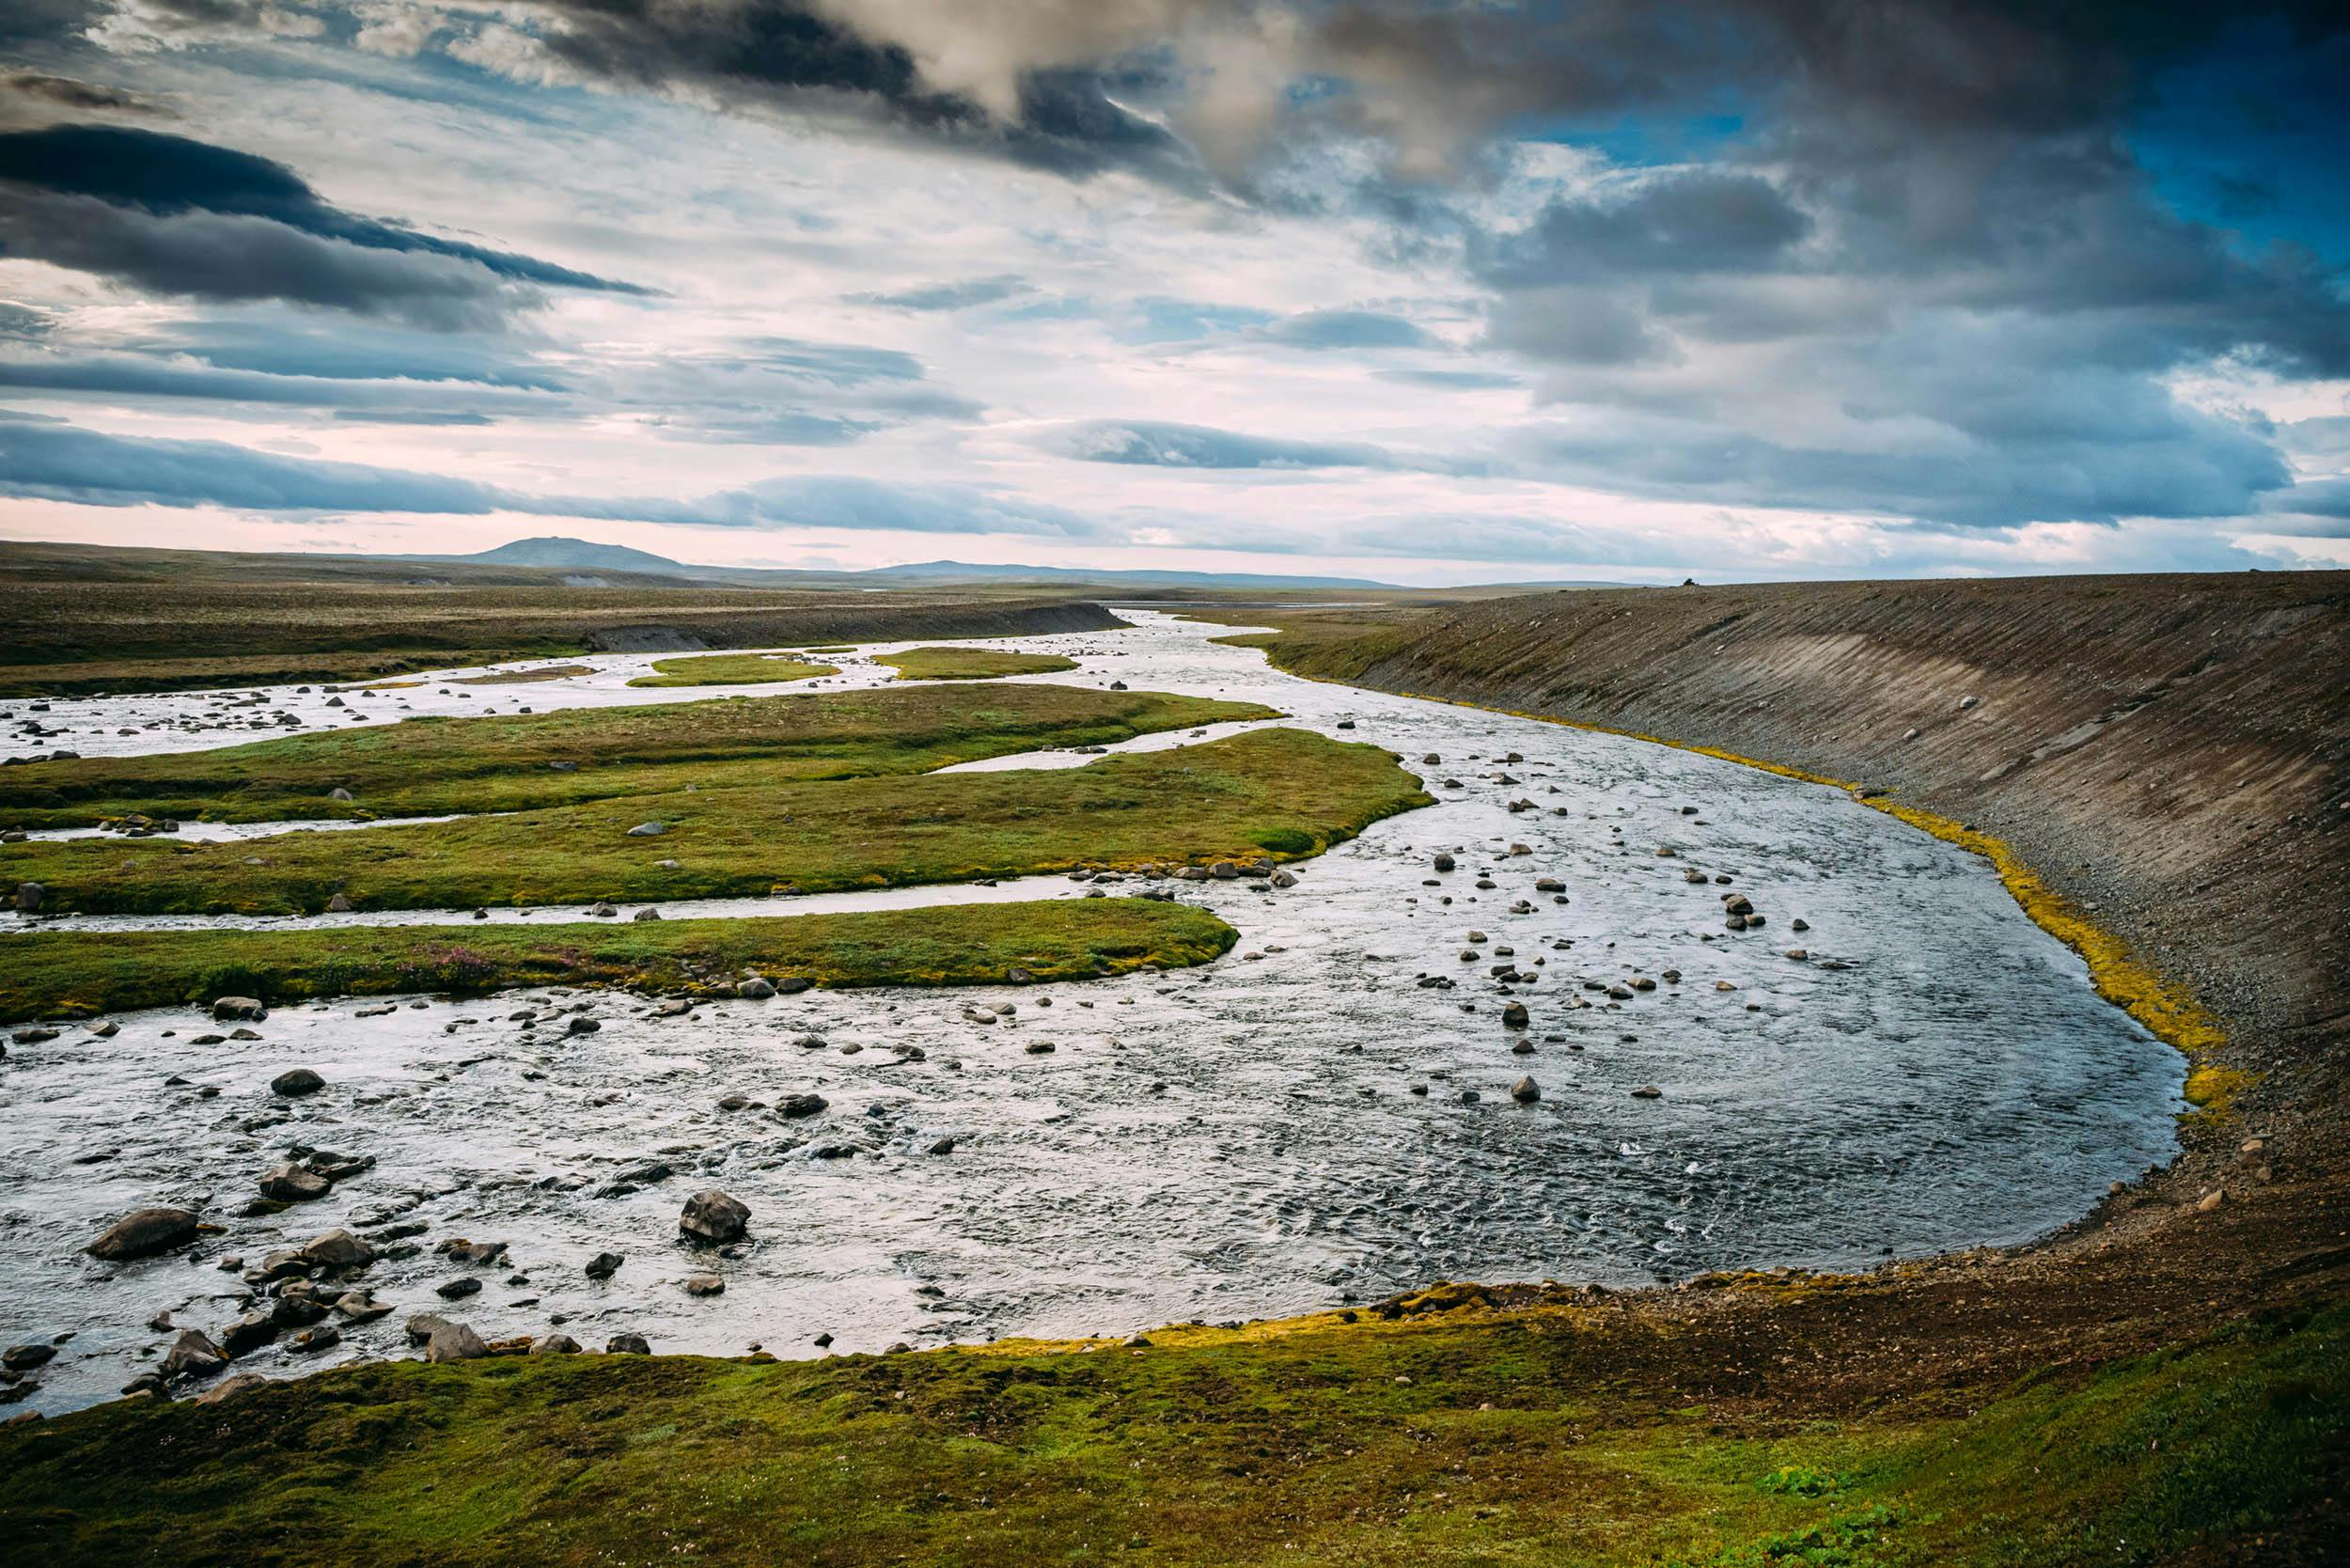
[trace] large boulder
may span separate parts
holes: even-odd
[[[212,1005],[212,1017],[217,1022],[242,1021],[258,1022],[267,1019],[267,1009],[263,1002],[254,996],[224,996],[215,999]]]
[[[282,1097],[298,1097],[316,1092],[324,1087],[324,1080],[319,1074],[309,1068],[295,1068],[283,1073],[272,1080],[271,1088],[273,1092]]]
[[[697,1193],[684,1203],[680,1219],[680,1230],[690,1238],[705,1245],[725,1245],[740,1240],[746,1232],[750,1212],[747,1206],[725,1192],[713,1188]]]
[[[34,913],[40,909],[46,895],[45,885],[26,880],[16,885],[13,897],[14,907],[20,912]]]
[[[104,1261],[121,1261],[147,1257],[185,1244],[196,1237],[198,1222],[196,1213],[179,1208],[155,1207],[133,1211],[86,1246],[84,1251]]]

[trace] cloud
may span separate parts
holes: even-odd
[[[110,113],[171,117],[174,111],[149,98],[126,90],[46,72],[22,71],[0,76],[0,118],[15,118],[17,110],[4,101],[12,99],[44,109],[65,109],[79,113]]]
[[[643,290],[523,256],[432,236],[397,224],[352,214],[325,202],[288,167],[254,155],[175,135],[125,127],[64,125],[0,133],[0,249],[165,294],[226,301],[274,300],[388,317],[431,329],[451,331],[494,326],[510,313],[539,304],[545,286],[638,293]]]
[[[1348,350],[1430,347],[1436,341],[1413,321],[1398,316],[1365,310],[1332,309],[1301,313],[1281,319],[1262,329],[1263,339],[1291,347],[1316,350]]]
[[[1757,273],[1780,266],[1811,227],[1811,220],[1769,181],[1753,174],[1707,169],[1673,170],[1593,197],[1554,199],[1525,227],[1497,238],[1478,237],[1471,262],[1482,278],[1500,288],[1566,284],[1684,272]]]
[[[1191,160],[1168,131],[1121,106],[1097,71],[1039,57],[981,82],[948,68],[943,56],[923,62],[892,34],[919,29],[919,8],[901,8],[896,28],[854,6],[752,0],[715,5],[678,5],[666,0],[539,0],[514,15],[520,25],[480,18],[507,13],[494,5],[453,3],[439,8],[465,24],[446,44],[450,54],[474,65],[528,81],[646,90],[717,102],[738,110],[856,120],[951,149],[992,155],[1058,174],[1082,178],[1116,167],[1140,168],[1170,180],[1188,180]],[[1020,8],[982,7],[963,36],[974,49],[990,47],[989,30]]]
[[[1062,455],[1085,462],[1198,469],[1300,469],[1340,467],[1386,468],[1395,465],[1389,454],[1376,447],[1359,444],[1291,441],[1170,422],[1103,420],[1065,427],[1049,437],[1048,446]]]
[[[852,302],[876,305],[912,311],[951,311],[996,303],[1034,291],[1031,285],[1017,276],[1008,274],[919,287],[892,293],[857,293],[847,296]]]
[[[1105,530],[1080,514],[970,484],[889,483],[854,476],[788,476],[687,500],[545,495],[427,473],[274,454],[223,442],[116,436],[49,418],[0,411],[0,495],[102,506],[218,507],[254,511],[395,513],[478,516],[494,512],[751,529],[814,527],[947,534],[1009,534],[1067,539],[1101,537]]]

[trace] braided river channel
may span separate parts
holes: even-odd
[[[1649,743],[1284,676],[1215,627],[1137,610],[1131,629],[990,642],[1076,659],[1079,669],[1035,680],[1255,699],[1300,726],[1393,750],[1437,800],[1292,868],[1297,883],[1070,880],[661,906],[664,916],[779,914],[1171,888],[1240,930],[1233,951],[1199,969],[1044,985],[847,991],[704,1003],[672,1017],[627,993],[553,990],[290,1005],[225,1043],[195,1007],[116,1014],[111,1039],[80,1023],[0,1060],[0,1334],[11,1344],[61,1341],[19,1406],[60,1411],[112,1398],[189,1326],[217,1333],[257,1300],[243,1270],[337,1226],[386,1247],[364,1281],[393,1310],[306,1356],[283,1341],[241,1356],[234,1370],[290,1376],[343,1359],[411,1355],[407,1315],[436,1310],[491,1339],[561,1330],[591,1347],[634,1333],[661,1352],[808,1356],[1023,1336],[1124,1335],[1175,1321],[1231,1322],[1373,1300],[1446,1278],[1639,1285],[1731,1266],[1843,1268],[2044,1233],[2173,1151],[2184,1061],[2092,991],[2082,962],[2024,916],[1984,862],[1831,790]],[[188,749],[419,714],[695,699],[743,692],[629,689],[654,655],[598,655],[584,673],[527,685],[452,685],[460,671],[333,704],[324,689],[107,698],[0,707],[84,756]],[[125,1212],[152,1203],[196,1208],[226,1231],[139,1262],[102,1263],[79,1249]],[[243,1218],[263,1170],[321,1148],[375,1163],[320,1200]],[[680,1204],[713,1185],[749,1205],[749,1242],[724,1258],[680,1244]],[[208,918],[8,917],[6,930],[206,926]],[[446,911],[227,922],[259,926],[468,920]],[[840,655],[826,688],[881,683],[878,644]],[[326,1088],[289,1102],[268,1086],[291,1067],[317,1071]],[[1728,892],[1744,894],[1767,923],[1727,930]],[[803,1092],[828,1102],[820,1117],[786,1120],[773,1107]],[[1051,753],[974,766],[1083,766],[1091,757]],[[435,1249],[458,1238],[504,1249],[464,1264]],[[492,917],[543,922],[585,912],[498,910]],[[689,1296],[682,1281],[711,1270],[725,1293]],[[482,1288],[451,1304],[436,1289],[462,1275]],[[600,1252],[625,1259],[607,1279],[584,1272]],[[1194,744],[1175,731],[1119,750]]]

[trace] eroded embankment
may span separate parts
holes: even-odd
[[[2338,1104],[2342,1035],[2350,1017],[2344,923],[2336,911],[2350,815],[2350,713],[2340,673],[2350,665],[2350,573],[1761,586],[1570,592],[1481,603],[1398,630],[1276,644],[1276,659],[1298,672],[1624,730],[1883,792],[1871,797],[1992,855],[2027,907],[2097,961],[2111,990],[2199,1059],[2206,1090],[2226,1088],[2215,1066],[2276,1080],[2255,1102],[2265,1117]]]

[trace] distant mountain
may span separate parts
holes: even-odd
[[[633,572],[673,576],[697,577],[709,575],[714,569],[692,567],[645,551],[559,536],[544,536],[518,540],[478,554],[431,557],[435,559],[488,565],[595,571]]]
[[[1364,579],[1188,572],[1177,570],[1098,570],[974,563],[942,560],[860,571],[822,572],[692,565],[639,550],[561,536],[543,536],[519,540],[473,555],[418,557],[403,558],[504,567],[638,573],[701,583],[724,583],[744,586],[788,581],[814,587],[839,586],[873,581],[946,586],[956,584],[1022,582],[1167,587],[1371,589],[1394,586]]]
[[[1118,570],[1053,568],[1025,565],[996,565],[943,560],[869,570],[855,575],[936,582],[975,581],[1058,581],[1162,586],[1187,585],[1261,588],[1385,588],[1396,586],[1368,579],[1209,572],[1174,570]]]

